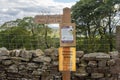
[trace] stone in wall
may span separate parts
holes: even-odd
[[[114,52],[109,52],[110,55],[112,59],[120,58],[120,53],[117,51],[112,51]]]
[[[38,57],[45,54],[44,53],[41,49],[37,49],[35,50],[30,50],[29,53],[31,53],[33,57]]]
[[[4,48],[0,48],[0,61],[5,60],[9,60],[10,59],[9,54],[9,52],[6,48],[2,47]]]
[[[91,73],[91,78],[95,78],[95,79],[99,78],[103,78],[104,76],[104,74],[102,73]]]
[[[107,61],[107,65],[110,66],[114,66],[115,64],[115,59],[110,59],[112,60]]]
[[[114,58],[115,62],[114,64],[116,65],[110,66],[110,72],[113,74],[119,74],[120,72],[120,58],[116,59],[115,60]]]
[[[92,53],[88,54],[85,54],[83,57],[84,60],[91,61],[95,60],[97,55],[96,53]]]
[[[13,64],[12,60],[4,60],[3,62],[2,60],[2,65],[8,66]]]
[[[103,60],[99,60],[98,63],[98,67],[106,67],[107,65],[107,60],[101,59]]]
[[[78,58],[82,58],[84,54],[84,52],[82,51],[76,51],[76,57]]]
[[[88,64],[89,67],[97,67],[97,61],[89,61]]]
[[[51,58],[49,57],[43,56],[39,56],[41,57],[34,58],[33,61],[36,62],[49,62],[47,63],[51,62]]]
[[[18,69],[17,65],[13,64],[14,65],[9,66],[7,70],[7,72],[16,73],[18,73]]]
[[[20,53],[19,57],[20,56],[22,58],[24,59],[22,60],[29,61],[32,57],[32,53],[29,53],[29,51],[23,50],[21,50]]]
[[[83,60],[100,60],[105,59],[103,60],[108,59],[110,59],[110,55],[103,53],[91,53],[89,54],[85,54],[83,58],[85,59]]]
[[[0,48],[0,56],[9,56],[9,51],[5,48]]]
[[[83,77],[89,76],[88,75],[88,74],[85,69],[85,67],[79,67],[74,75],[80,78]]]

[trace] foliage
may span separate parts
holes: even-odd
[[[55,43],[56,44],[57,43],[58,45],[59,40],[55,41],[56,39],[52,37],[51,38],[52,29],[47,26],[48,25],[42,24],[36,24],[33,22],[33,18],[31,17],[25,17],[22,19],[18,19],[14,21],[7,22],[2,25],[0,29],[1,29],[0,34],[0,47],[5,47],[9,49],[23,48],[30,49],[36,49],[40,48],[41,49],[45,49],[51,47],[56,47]],[[15,26],[12,24],[17,24],[17,26]],[[7,25],[10,23],[12,25]]]
[[[30,36],[29,34],[31,33],[25,29],[21,27],[13,27],[4,31],[1,31],[0,34],[0,45],[1,43],[0,47],[7,47],[9,49],[19,48],[23,48],[27,46],[30,42],[29,40]]]
[[[84,50],[84,51],[88,52],[92,52],[99,51],[106,52],[111,51],[115,49],[114,42],[114,37],[116,20],[115,19],[117,12],[114,7],[115,5],[120,3],[120,0],[81,0],[77,2],[72,8],[72,13],[73,23],[74,21],[77,25],[77,42],[78,46],[77,44],[78,49]],[[80,41],[82,35],[82,42]],[[84,45],[82,48],[81,44],[82,44]],[[88,43],[86,44],[88,44],[87,46],[83,44],[85,44]]]

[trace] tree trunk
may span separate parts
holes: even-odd
[[[46,24],[45,26],[45,42],[46,48],[49,48],[47,40],[47,34],[48,28]]]
[[[111,21],[111,13],[110,11],[109,20],[109,24],[108,22],[109,30],[109,46],[111,52],[113,48],[112,38],[112,34]]]

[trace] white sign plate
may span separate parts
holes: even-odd
[[[73,43],[74,39],[73,34],[74,36],[73,31],[74,30],[72,26],[64,26],[66,27],[62,27],[61,30],[61,39],[62,43]]]

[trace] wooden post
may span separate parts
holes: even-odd
[[[64,8],[63,11],[62,23],[71,23],[71,13],[69,12],[71,12],[69,8]],[[63,71],[62,74],[62,79],[65,80],[70,80],[71,76],[71,72],[69,71]],[[63,51],[66,50],[64,51],[69,50],[70,52],[70,47],[63,47]],[[68,65],[70,62],[70,58],[67,59]],[[64,54],[70,54],[69,52],[65,52]],[[67,68],[70,66],[65,66]],[[69,56],[70,56],[71,55],[69,55]],[[65,60],[65,62],[66,62],[66,61]]]
[[[62,72],[62,76],[63,80],[70,80],[71,76],[70,77],[71,72],[70,74],[70,47],[63,47],[63,51],[64,59],[63,65],[65,65],[63,67],[64,71]],[[67,71],[68,69],[69,71]]]
[[[65,80],[70,80],[71,76],[71,75],[70,71],[63,71],[62,74],[62,79]]]
[[[71,23],[71,10],[68,8],[64,8],[63,10],[62,23]]]

